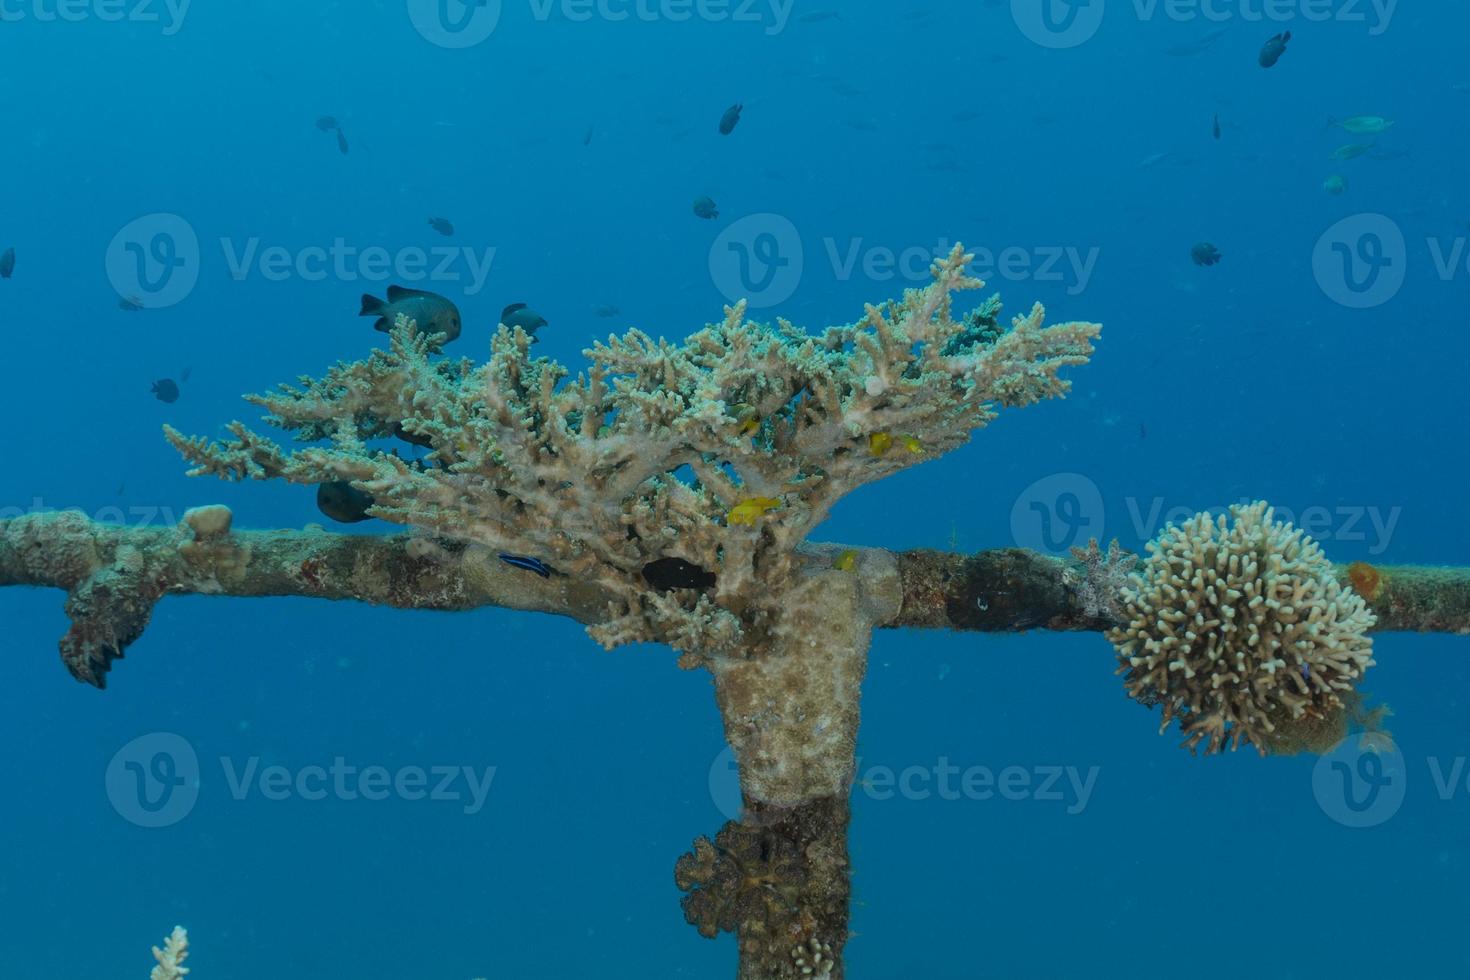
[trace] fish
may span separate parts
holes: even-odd
[[[743,525],[752,527],[756,526],[763,515],[772,510],[779,508],[781,504],[780,499],[768,497],[755,497],[745,499],[738,503],[727,514],[727,525],[732,526]]]
[[[847,549],[843,551],[833,560],[832,567],[837,570],[844,571],[853,571],[857,565],[858,553],[855,549]]]
[[[160,401],[167,404],[172,404],[180,398],[180,390],[178,384],[171,379],[162,379],[152,384],[151,393]]]
[[[179,381],[181,384],[186,383],[189,381],[192,375],[192,368],[187,366],[180,372]]]
[[[454,235],[455,231],[453,224],[447,219],[440,217],[429,217],[428,223],[434,230],[445,237],[449,237]]]
[[[665,557],[647,563],[641,570],[642,576],[649,585],[660,591],[668,591],[679,589],[707,590],[716,584],[716,575],[697,565],[678,557]]]
[[[729,107],[722,115],[718,128],[721,135],[730,135],[736,127],[740,120],[744,105],[738,103]]]
[[[1370,143],[1366,144],[1346,144],[1335,149],[1330,155],[1330,159],[1341,161],[1352,159],[1362,155],[1373,149],[1376,144]]]
[[[1340,175],[1330,175],[1324,182],[1323,187],[1326,192],[1333,195],[1339,195],[1345,192],[1347,185],[1346,179]]]
[[[593,140],[595,131],[595,124],[589,124],[585,132],[582,144],[585,147],[590,145]]]
[[[1213,266],[1221,260],[1222,255],[1216,246],[1207,242],[1201,242],[1194,245],[1191,250],[1191,256],[1195,264],[1201,266]]]
[[[317,508],[327,517],[340,523],[358,523],[373,518],[367,511],[375,505],[375,499],[369,494],[355,487],[349,481],[330,481],[318,484],[317,497]]]
[[[340,128],[336,130],[337,144],[341,154],[347,155],[349,151],[348,141]]]
[[[1219,29],[1203,37],[1196,41],[1174,46],[1164,50],[1164,54],[1177,57],[1192,56],[1201,54],[1208,50],[1226,33],[1226,29]]]
[[[718,208],[715,201],[707,196],[702,196],[694,201],[693,206],[693,212],[697,217],[708,220],[718,219],[719,213]]]
[[[1292,36],[1290,30],[1274,35],[1266,41],[1259,53],[1258,62],[1262,68],[1270,68],[1275,66],[1285,51],[1286,47]]]
[[[118,306],[121,310],[132,312],[140,311],[146,308],[144,302],[141,298],[133,295],[129,295],[119,299]]]
[[[1355,116],[1340,120],[1329,118],[1328,126],[1342,129],[1349,133],[1356,135],[1379,135],[1395,125],[1395,121],[1376,116]]]
[[[892,446],[894,441],[892,435],[886,432],[875,432],[869,436],[869,454],[875,457],[879,457],[885,454]]]
[[[326,132],[339,129],[340,125],[337,119],[329,115],[317,117],[315,124],[319,131]]]
[[[1139,169],[1146,169],[1156,165],[1166,159],[1169,155],[1169,151],[1162,151],[1151,154],[1140,160],[1136,167]]]
[[[621,311],[616,305],[608,304],[595,304],[591,309],[592,315],[602,318],[612,318],[621,315]]]
[[[8,247],[0,257],[0,278],[11,279],[16,263],[16,255],[14,247]]]
[[[512,303],[504,308],[501,315],[500,322],[508,327],[519,327],[532,338],[532,342],[538,342],[537,331],[548,325],[548,321],[541,315],[523,303]]]
[[[532,557],[501,553],[496,556],[503,562],[514,567],[532,572],[544,579],[549,579],[553,573],[552,569],[539,559]]]
[[[1214,139],[1219,140],[1221,137],[1221,128],[1218,114],[1215,114],[1213,118],[1213,123],[1212,130]]]
[[[387,302],[367,294],[362,295],[359,315],[377,317],[373,328],[380,332],[390,332],[399,314],[414,320],[422,334],[444,334],[443,344],[451,342],[461,335],[461,316],[455,304],[443,296],[431,292],[391,285],[387,289]]]

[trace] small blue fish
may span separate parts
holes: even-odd
[[[1304,681],[1310,683],[1310,671],[1308,663],[1302,663],[1300,666],[1301,673]]]
[[[543,562],[533,557],[521,556],[502,553],[497,557],[505,563],[514,567],[533,572],[543,578],[549,578],[553,570]]]

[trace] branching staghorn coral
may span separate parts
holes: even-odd
[[[1361,706],[1355,687],[1372,662],[1372,641],[1366,634],[1376,621],[1363,599],[1341,581],[1317,544],[1291,525],[1277,521],[1266,503],[1258,502],[1213,519],[1203,512],[1179,526],[1169,525],[1148,548],[1149,555],[1125,596],[1126,623],[1110,631],[1129,695],[1147,705],[1163,705],[1162,733],[1177,718],[1189,749],[1213,753],[1249,743],[1262,753],[1299,750],[1305,743],[1322,751],[1346,734],[1347,717]]]
[[[189,956],[187,931],[177,924],[165,941],[163,948],[153,947],[152,952],[157,964],[150,973],[150,980],[182,980],[191,970],[181,964]]]
[[[984,285],[964,273],[968,258],[959,247],[933,266],[934,283],[882,306],[869,306],[862,321],[809,336],[783,320],[773,327],[748,321],[742,303],[680,345],[633,331],[587,350],[591,368],[574,379],[552,360],[531,358],[529,336],[502,326],[486,365],[436,360],[432,343],[407,321],[396,324],[388,350],[252,401],[268,411],[271,424],[323,445],[290,451],[236,423],[228,445],[167,434],[200,474],[317,484],[344,479],[374,498],[373,515],[437,535],[543,561],[557,575],[612,596],[607,615],[589,631],[607,647],[634,641],[666,641],[684,654],[681,663],[713,670],[729,736],[743,767],[764,772],[748,789],[763,802],[794,804],[839,791],[848,773],[833,757],[851,754],[868,632],[897,596],[868,596],[797,548],[842,495],[957,446],[995,417],[997,407],[1022,406],[1067,392],[1061,369],[1086,362],[1100,327],[1087,322],[1043,326],[1041,306],[999,330],[991,303],[976,320],[952,315],[953,292]],[[396,435],[431,450],[421,464],[369,447],[373,439]],[[698,587],[662,586],[652,570],[673,559],[694,573]],[[771,690],[794,692],[784,704],[771,704]]]

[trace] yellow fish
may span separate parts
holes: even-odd
[[[870,435],[869,440],[869,451],[872,456],[879,457],[885,454],[891,447],[893,443],[893,438],[888,432],[878,432]]]
[[[858,552],[853,549],[847,549],[840,553],[833,561],[833,568],[843,571],[852,571],[855,567],[857,562]]]
[[[755,526],[764,514],[779,507],[781,503],[779,499],[766,497],[756,497],[743,500],[730,510],[727,516],[727,524],[731,526],[740,525]]]
[[[923,447],[921,442],[918,438],[911,436],[905,436],[900,439],[901,444],[907,451],[914,454],[918,454],[923,452]]]

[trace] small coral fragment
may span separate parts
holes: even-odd
[[[175,926],[171,933],[165,940],[163,948],[153,947],[152,952],[157,963],[150,975],[150,980],[181,980],[191,969],[182,965],[189,954],[187,932],[182,926]]]

